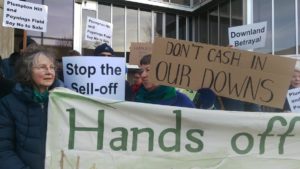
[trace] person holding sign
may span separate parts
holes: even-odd
[[[94,56],[106,56],[108,57],[113,56],[114,52],[114,51],[110,46],[105,43],[104,43],[100,45],[95,48],[94,52]]]
[[[290,85],[289,89],[291,89],[300,88],[300,63],[299,59],[296,63],[293,74]],[[291,112],[291,108],[287,100],[286,98],[283,109],[282,111],[287,112]]]
[[[181,107],[185,107],[194,108],[195,106],[193,102],[185,95],[176,90],[174,87],[165,86],[161,85],[157,85],[149,81],[148,74],[150,70],[150,67],[151,55],[144,55],[140,61],[140,66],[143,71],[141,75],[142,79],[142,85],[137,92],[135,97],[135,101],[138,102],[155,104],[164,105],[176,106]]]
[[[56,79],[55,66],[55,56],[49,51],[39,46],[28,48],[23,52],[21,57],[16,66],[16,80],[18,82],[11,93],[0,100],[0,169],[44,169],[45,150],[47,126],[47,111],[49,90],[60,85]]]
[[[100,45],[95,48],[94,52],[94,56],[103,56],[110,57],[114,56],[114,51],[108,44],[104,43]],[[128,81],[126,79],[125,84],[125,100],[127,101],[131,101],[134,99],[132,99],[133,97],[131,91],[130,85]]]

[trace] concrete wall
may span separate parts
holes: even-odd
[[[3,1],[5,0],[0,0],[0,55],[2,58],[6,58],[7,57],[13,52],[14,48],[14,29],[12,28],[4,27],[2,26],[3,16]]]

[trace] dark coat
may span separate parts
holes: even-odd
[[[1,98],[10,93],[12,90],[15,84],[15,82],[11,80],[5,79],[7,78],[1,78],[0,76],[0,98]]]
[[[44,103],[38,103],[33,100],[33,92],[31,88],[17,84],[12,92],[12,93],[4,97],[0,101],[0,169],[44,169],[45,149],[47,125],[47,106],[48,100]]]
[[[195,108],[195,106],[193,102],[184,94],[180,93],[179,91],[175,91],[174,95],[170,98],[166,99],[162,99],[169,93],[164,89],[169,89],[173,87],[161,86],[159,87],[153,91],[148,91],[144,88],[143,84],[139,89],[136,95],[135,100],[137,102],[149,103],[153,104],[166,105],[181,107]]]

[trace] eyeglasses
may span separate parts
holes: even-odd
[[[56,69],[57,68],[53,65],[48,66],[46,65],[39,65],[37,66],[33,66],[33,68],[37,69],[39,71],[48,72],[46,71],[54,72]]]

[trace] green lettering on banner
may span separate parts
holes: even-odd
[[[99,110],[98,113],[98,128],[82,127],[77,127],[75,126],[76,120],[75,109],[73,108],[69,109],[67,109],[65,110],[69,112],[69,126],[70,124],[69,141],[68,148],[70,149],[74,149],[75,131],[85,131],[89,132],[94,131],[92,132],[97,132],[97,150],[101,150],[103,147],[103,143],[104,125],[104,110]]]
[[[112,132],[119,131],[121,132],[121,137],[112,139],[110,142],[110,146],[112,150],[117,151],[121,150],[126,151],[127,149],[127,148],[128,132],[126,128],[120,127],[116,127],[118,128],[114,128],[113,127]],[[120,142],[120,146],[116,146],[118,145],[114,144],[118,142]]]
[[[188,150],[190,152],[200,152],[203,148],[203,142],[198,138],[193,135],[193,133],[197,133],[201,136],[203,136],[204,132],[202,130],[198,129],[190,129],[192,130],[188,130],[186,134],[188,140],[192,141],[192,142],[197,144],[197,145],[194,149],[191,144],[187,144],[185,147],[187,151]]]
[[[138,138],[138,134],[144,133],[147,132],[149,136],[147,137],[149,138],[148,145],[148,151],[153,151],[154,143],[154,133],[153,129],[149,128],[137,129],[139,128],[132,128],[131,131],[133,132],[132,147],[132,151],[136,151],[137,150]]]
[[[290,122],[288,130],[283,134],[281,135],[277,135],[280,136],[279,150],[279,154],[283,154],[284,152],[284,146],[285,140],[287,136],[295,136],[290,134],[294,129],[295,125],[297,121],[300,121],[300,117],[294,117]]]
[[[162,131],[160,135],[159,136],[159,145],[162,150],[166,152],[175,151],[175,152],[179,152],[180,151],[180,147],[181,129],[181,110],[174,110],[173,113],[176,114],[176,128],[168,128]],[[168,147],[164,144],[164,138],[167,133],[174,133],[175,137],[175,145]]]
[[[248,133],[239,133],[235,135],[234,135],[232,139],[231,140],[231,144],[232,148],[236,153],[241,154],[246,154],[253,148],[254,142],[254,138]],[[245,136],[248,140],[248,146],[243,150],[239,149],[236,142],[237,142],[237,139],[241,136]]]
[[[286,126],[287,124],[287,122],[283,117],[279,116],[274,116],[276,117],[272,117],[269,121],[267,125],[267,127],[266,131],[261,134],[257,135],[260,136],[261,136],[260,143],[260,154],[264,154],[265,150],[265,145],[267,135],[268,136],[274,136],[274,134],[270,134],[270,133],[272,130],[275,122],[278,121],[280,122],[282,126]]]

